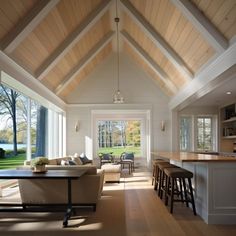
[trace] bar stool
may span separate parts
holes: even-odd
[[[185,202],[187,207],[189,207],[188,206],[189,201],[192,205],[194,215],[196,215],[196,211],[195,206],[191,179],[193,177],[193,173],[184,169],[180,168],[166,168],[165,167],[164,172],[167,178],[165,184],[166,184],[165,193],[165,204],[168,205],[168,197],[170,197],[170,201],[171,205],[170,208],[170,212],[173,213],[173,203],[176,202]],[[181,195],[181,199],[179,199],[175,198],[175,195]],[[182,183],[183,185],[184,194],[184,198],[183,200],[182,189]],[[177,183],[177,180],[179,180],[180,189],[178,189],[178,185],[175,182]],[[186,179],[188,182],[188,190],[186,187]]]
[[[152,186],[154,183],[154,190],[158,189],[157,188],[158,176],[159,171],[158,166],[157,164],[160,163],[170,163],[162,159],[154,159],[152,163],[153,165],[152,180]]]
[[[165,168],[178,168],[178,167],[174,165],[169,163],[170,162],[164,163],[166,162],[161,162],[157,164],[158,168],[158,177],[157,175],[158,181],[157,180],[158,188],[157,186],[158,193],[158,195],[162,200],[163,190],[165,187],[164,185],[165,181],[164,183],[165,178],[164,171]]]

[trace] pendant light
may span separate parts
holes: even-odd
[[[119,49],[119,26],[120,18],[118,16],[118,9],[117,0],[116,1],[116,16],[114,20],[115,20],[116,26],[116,30],[117,46],[117,90],[116,90],[114,95],[113,98],[113,103],[117,104],[124,103],[124,99],[120,91],[119,87],[120,83],[119,78],[120,74],[119,73],[120,66],[119,61],[119,52],[120,54]]]

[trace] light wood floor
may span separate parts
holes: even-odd
[[[0,236],[15,235],[33,236],[43,235],[45,236],[55,234],[59,236],[69,235],[112,236],[173,236],[226,236],[236,235],[236,225],[232,226],[222,225],[208,225],[198,216],[194,216],[191,209],[187,208],[180,203],[174,210],[174,215],[169,214],[169,210],[157,196],[151,185],[150,172],[138,168],[131,177],[125,172],[121,184],[105,184],[103,196],[99,204],[95,213],[90,210],[79,210],[79,216],[73,218],[69,223],[70,227],[66,229],[61,228],[63,213],[23,213],[19,214],[11,213],[0,213]],[[8,198],[13,200],[17,199],[18,195],[13,193]]]
[[[125,184],[126,223],[128,236],[173,236],[179,235],[194,236],[221,236],[236,235],[236,221],[234,225],[208,225],[198,216],[194,216],[192,210],[179,203],[174,206],[174,215],[169,214],[169,210],[157,196],[156,191],[153,190],[151,183],[150,173],[146,172],[135,172],[133,178],[127,178]]]

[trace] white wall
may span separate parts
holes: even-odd
[[[116,68],[115,55],[112,54],[101,64],[85,79],[81,81],[80,86],[67,97],[67,102],[70,104],[78,104],[76,105],[68,105],[67,110],[67,154],[79,153],[85,151],[85,137],[91,137],[91,111],[100,109],[123,110],[135,109],[139,110],[144,109],[149,109],[151,113],[151,151],[162,150],[171,150],[171,113],[168,107],[169,98],[162,92],[152,79],[125,54],[121,54],[120,71],[120,89],[125,99],[125,104],[113,104],[112,102],[113,94],[116,88]],[[166,129],[163,133],[160,129],[161,120],[165,120],[166,124]],[[74,126],[78,119],[80,122],[80,128],[79,132],[75,132]]]

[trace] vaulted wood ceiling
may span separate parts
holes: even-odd
[[[0,45],[3,52],[31,74],[37,80],[64,100],[69,93],[78,86],[81,80],[86,78],[92,70],[114,50],[114,40],[115,32],[113,20],[115,16],[115,0],[0,0]],[[169,96],[173,96],[185,85],[192,80],[209,61],[218,56],[226,50],[236,34],[236,0],[128,0],[118,0],[119,13],[122,23],[120,29],[121,38],[124,42],[122,50],[144,69],[163,91]]]

